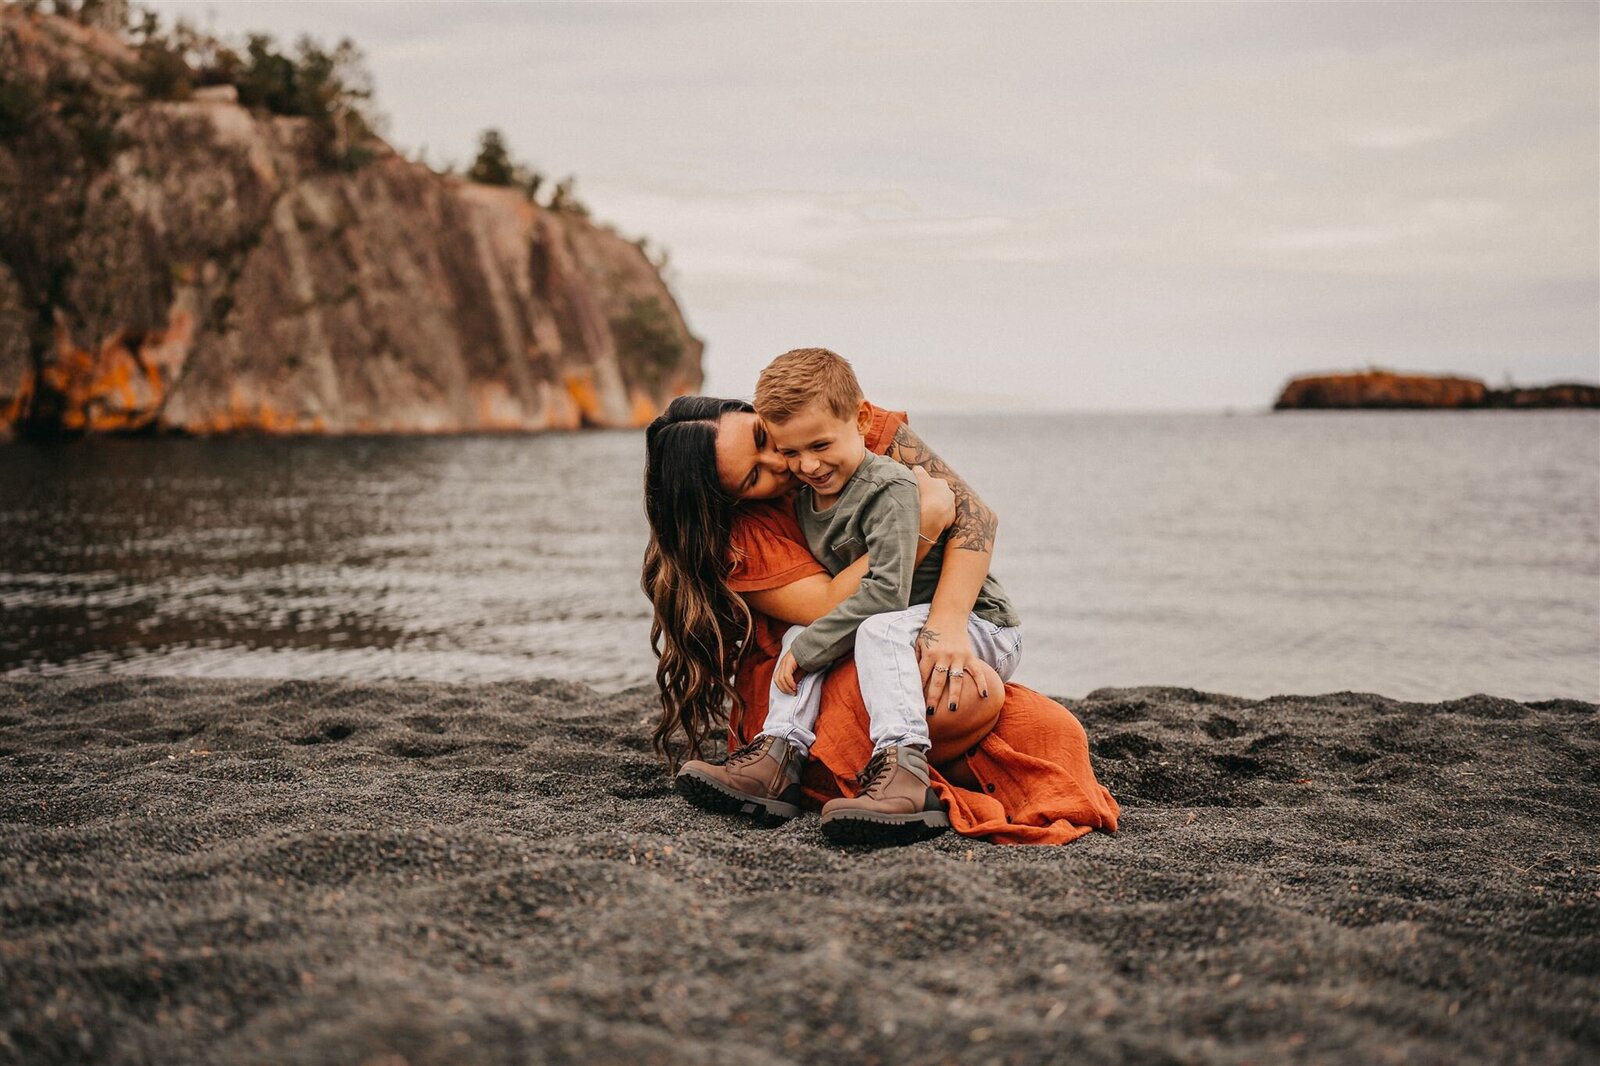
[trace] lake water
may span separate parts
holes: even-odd
[[[1522,699],[1600,696],[1600,416],[1590,412],[918,417],[918,432],[972,482],[1003,517],[995,569],[1019,605],[1026,635],[1019,681],[1069,697],[1106,685],[1173,684],[1254,697],[1351,689],[1426,701],[1482,692]],[[646,532],[639,501],[643,434],[608,432],[531,437],[94,441],[54,447],[0,446],[0,674],[112,673],[471,680],[558,677],[612,690],[651,679],[648,606],[636,584]]]

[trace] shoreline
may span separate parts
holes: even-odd
[[[1600,1048],[1600,846],[1591,829],[1600,799],[1600,706],[1570,699],[1520,703],[1483,696],[1423,705],[1352,693],[1250,700],[1170,688],[1102,689],[1069,705],[1088,729],[1097,774],[1123,805],[1122,831],[1055,848],[1002,847],[951,835],[883,852],[830,847],[811,816],[765,831],[695,810],[677,797],[646,739],[654,692],[642,687],[603,696],[575,683],[283,682],[116,677],[0,679],[0,1061],[509,1063],[527,1061],[768,1062],[1301,1061],[1591,1061]]]

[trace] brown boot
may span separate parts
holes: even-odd
[[[931,786],[925,752],[913,746],[888,747],[875,754],[857,781],[864,787],[858,797],[834,799],[824,806],[820,824],[825,837],[835,843],[882,845],[904,843],[935,836],[951,824]]]
[[[761,736],[735,751],[720,765],[698,760],[686,762],[674,778],[677,790],[696,806],[719,813],[751,815],[763,825],[800,816],[800,781],[804,760],[795,746],[780,738]]]

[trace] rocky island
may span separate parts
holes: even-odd
[[[1285,386],[1274,405],[1275,410],[1314,409],[1369,409],[1600,408],[1600,385],[1565,383],[1533,388],[1508,387],[1496,390],[1475,378],[1396,373],[1377,369],[1362,372],[1296,377]]]
[[[651,418],[671,397],[699,387],[701,349],[644,246],[592,221],[574,198],[534,200],[533,188],[486,184],[439,172],[397,153],[340,101],[360,95],[330,79],[308,86],[288,60],[264,47],[238,53],[205,39],[138,38],[94,18],[64,18],[12,4],[0,9],[0,438],[48,439],[87,433],[438,433],[637,425]]]

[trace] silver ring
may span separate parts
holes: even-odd
[[[964,676],[964,671],[959,669],[950,671],[950,676],[953,678],[958,678]]]
[[[946,666],[936,666],[932,669],[936,672],[946,672],[950,669]]]

